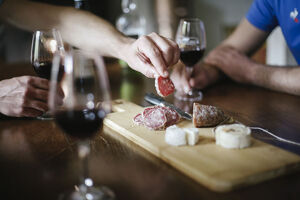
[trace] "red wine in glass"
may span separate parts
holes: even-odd
[[[203,54],[204,56],[205,49],[200,49],[202,50],[181,50],[180,53],[180,59],[186,66],[187,67],[193,67],[201,58],[202,60]]]
[[[52,64],[52,61],[43,61],[39,62],[33,62],[33,64],[32,64],[35,71],[39,77],[44,78],[50,80]]]
[[[177,30],[176,37],[176,41],[179,46],[181,52],[180,57],[181,61],[185,64],[187,77],[191,78],[193,71],[194,67],[197,63],[203,57],[206,47],[206,37],[204,23],[200,19],[196,18],[187,18],[185,19],[181,19]],[[187,101],[198,101],[202,100],[202,92],[197,90],[193,89],[189,91],[176,91],[175,96],[178,100]]]
[[[106,115],[104,110],[102,109],[82,109],[84,110],[78,109],[79,110],[74,109],[76,110],[57,111],[55,114],[55,120],[56,122],[63,131],[73,137],[75,137],[81,139],[86,139],[90,138],[100,130],[102,130],[103,125],[103,121]]]
[[[44,31],[36,31],[33,35],[31,50],[31,62],[35,71],[39,77],[44,78],[50,80],[51,74],[53,56],[57,53],[61,55],[63,53],[64,49],[62,40],[58,30],[54,29],[50,30]],[[61,66],[60,70],[62,70],[64,66]]]
[[[44,78],[50,80],[51,76],[52,62],[53,61],[43,61],[39,62],[33,62],[33,67],[36,73],[39,77]],[[60,81],[64,73],[64,66],[62,65],[60,65],[59,72],[59,79]]]

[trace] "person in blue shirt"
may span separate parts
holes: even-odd
[[[198,63],[195,68],[194,77],[188,80],[185,75],[185,71],[183,65],[177,65],[173,71],[171,76],[177,89],[183,91],[188,91],[192,88],[197,88],[201,89],[218,81],[221,76],[220,70],[229,77],[237,82],[256,85],[274,90],[297,95],[300,95],[300,67],[296,66],[279,67],[260,64],[248,57],[261,46],[275,27],[280,26],[288,46],[293,54],[299,65],[300,65],[300,16],[298,12],[300,11],[300,0],[255,0],[248,12],[245,19],[243,19],[235,31],[230,36],[211,52],[207,56],[202,63]]]

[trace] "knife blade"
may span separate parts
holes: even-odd
[[[178,108],[174,105],[165,101],[163,98],[156,95],[152,93],[146,93],[144,99],[151,104],[155,105],[166,106],[171,108],[177,111],[177,112],[181,117],[186,119],[188,120],[192,120],[192,115]]]

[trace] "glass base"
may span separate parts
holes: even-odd
[[[200,91],[196,90],[192,90],[187,93],[183,93],[183,92],[176,91],[174,97],[175,95],[175,98],[181,101],[187,101],[192,102],[201,101],[203,98],[203,93]]]
[[[42,115],[35,118],[37,119],[40,120],[54,120],[54,116],[53,118],[49,112],[47,112]]]
[[[104,186],[100,187],[93,187],[95,186],[88,187],[84,186],[86,185],[82,185],[78,187],[77,186],[75,190],[70,193],[65,194],[60,196],[59,200],[115,200],[115,196],[114,192],[107,187]]]

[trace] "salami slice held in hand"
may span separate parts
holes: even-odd
[[[173,83],[169,77],[165,78],[161,76],[160,76],[155,79],[155,87],[157,92],[160,96],[165,97],[173,93],[175,89],[175,87]]]

